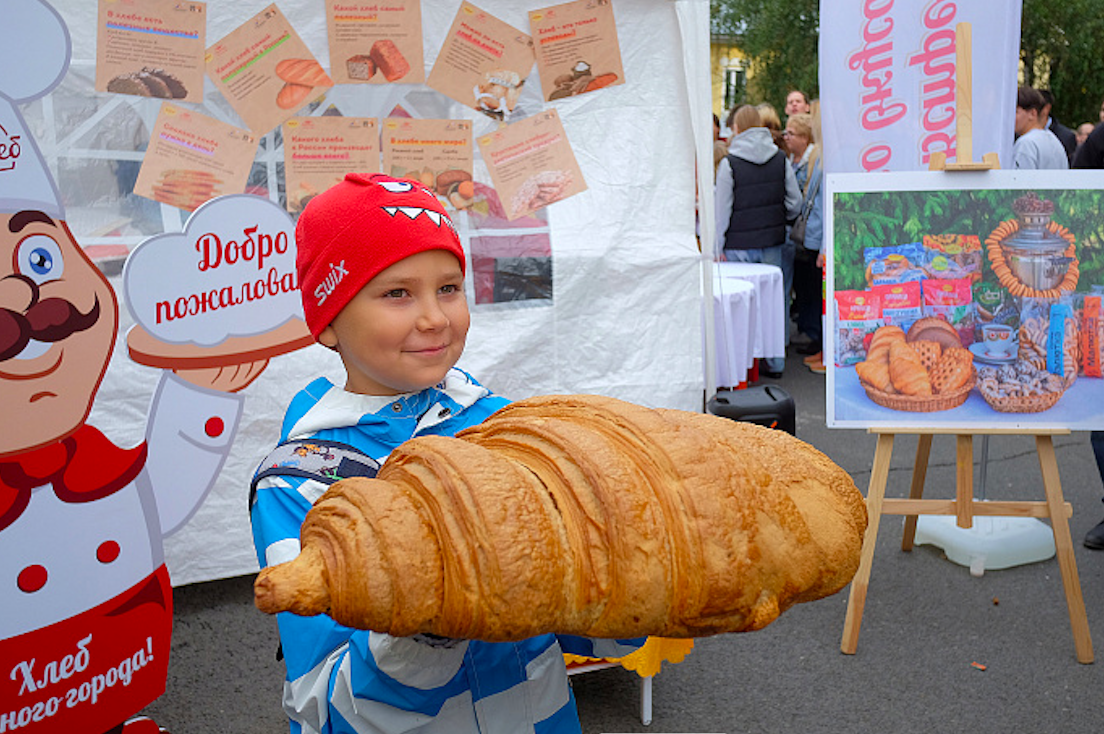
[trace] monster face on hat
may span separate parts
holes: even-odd
[[[307,326],[316,338],[357,292],[382,270],[411,255],[428,250],[444,250],[457,256],[462,272],[466,264],[462,246],[451,221],[434,193],[417,182],[378,174],[353,174],[311,200],[301,215],[296,229],[297,267]]]

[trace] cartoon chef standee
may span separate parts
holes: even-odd
[[[150,409],[145,442],[134,448],[120,448],[85,422],[110,359],[119,324],[118,300],[110,284],[84,253],[67,226],[60,196],[16,105],[41,96],[58,84],[68,65],[70,47],[67,29],[57,12],[40,0],[7,0],[0,35],[0,403],[4,407],[0,421],[0,731],[63,732],[158,731],[150,719],[126,721],[165,691],[172,619],[171,585],[164,561],[163,538],[189,520],[213,484],[230,449],[244,400],[236,393],[255,379],[268,363],[266,359],[224,367],[163,372]],[[12,46],[25,56],[14,64]]]

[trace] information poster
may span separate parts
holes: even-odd
[[[536,56],[543,96],[546,101],[572,96],[624,83],[624,73],[611,0],[574,0],[576,1],[529,12],[531,31],[535,40]]]
[[[516,219],[552,203],[586,190],[586,185],[557,112],[553,108],[512,124],[479,139],[480,150],[509,219]]]
[[[163,103],[152,133],[134,188],[136,194],[176,207],[191,211],[210,199],[225,194],[243,192],[258,146],[258,138],[250,132],[171,103]]]
[[[334,83],[274,3],[240,26],[208,49],[206,55],[207,73],[248,127],[258,135],[264,134],[291,117],[305,105],[323,94]]]
[[[114,0],[99,0],[97,35],[97,56],[95,86],[97,91],[202,103],[203,96],[206,2],[181,3],[174,0],[132,0],[124,4]]]
[[[392,2],[383,2],[347,0],[326,0],[331,75],[336,83],[360,83],[383,84],[392,83],[423,84],[425,80],[420,0],[396,0]]]
[[[285,122],[282,128],[288,212],[300,212],[310,199],[344,179],[345,174],[351,172],[380,172],[379,129],[377,118],[320,116],[322,117],[296,117]]]
[[[463,104],[499,120],[508,120],[516,109],[522,86],[533,68],[534,58],[532,37],[465,1],[459,9],[428,79],[428,86]]]
[[[840,427],[1062,427],[1079,430],[1104,428],[1104,194],[1104,174],[1098,171],[1033,171],[1028,172],[940,173],[830,174],[826,201],[831,201],[826,355],[833,355],[828,373],[828,423]]]
[[[471,205],[474,196],[472,131],[470,122],[464,120],[399,118],[386,118],[382,124],[382,144],[383,172],[391,176],[415,179],[432,189],[446,202],[458,210]]]

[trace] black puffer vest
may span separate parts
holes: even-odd
[[[729,226],[726,231],[724,250],[743,250],[779,246],[784,243],[786,236],[786,215],[785,200],[786,194],[785,155],[780,150],[762,164],[756,164],[730,154],[726,157],[733,173],[733,206]]]

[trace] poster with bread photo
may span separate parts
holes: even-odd
[[[499,121],[507,121],[519,113],[518,104],[522,88],[533,67],[535,60],[531,36],[464,0],[458,11],[427,81],[428,86],[463,104]]]
[[[162,106],[150,138],[134,188],[135,194],[192,212],[208,200],[224,194],[240,193],[244,190],[260,140],[251,133],[197,112],[166,102]]]
[[[385,118],[381,126],[382,172],[392,176],[417,180],[436,192],[439,198],[454,209],[464,209],[472,205],[474,199],[472,130],[471,123],[465,120],[402,118]]]
[[[425,81],[421,9],[421,0],[397,0],[388,3],[342,0],[326,0],[327,25],[329,42],[331,75],[336,83],[401,84],[421,84]]]
[[[176,0],[99,0],[97,29],[95,87],[96,91],[199,103],[203,102],[204,56],[206,44],[206,2],[181,3]]]
[[[296,117],[285,122],[282,128],[286,186],[287,210],[293,213],[300,212],[313,197],[339,182],[351,171],[369,173],[380,172],[379,127],[377,118],[325,116],[312,117]]]
[[[1104,173],[1097,171],[989,171],[983,177],[966,173],[887,173],[874,177],[857,174],[829,175],[826,196],[828,263],[824,351],[828,370],[828,424],[840,427],[980,427],[1104,429]]]
[[[479,138],[478,142],[483,159],[487,166],[496,190],[510,220],[524,216],[555,202],[584,191],[587,187],[558,114],[553,108],[512,124]]]
[[[534,39],[538,69],[541,81],[543,98],[547,101],[573,96],[624,83],[624,72],[611,0],[574,0],[574,1],[529,12],[530,29]]]
[[[263,135],[293,116],[303,107],[323,95],[334,83],[276,5],[272,4],[208,48],[205,57],[207,75],[254,134]]]

